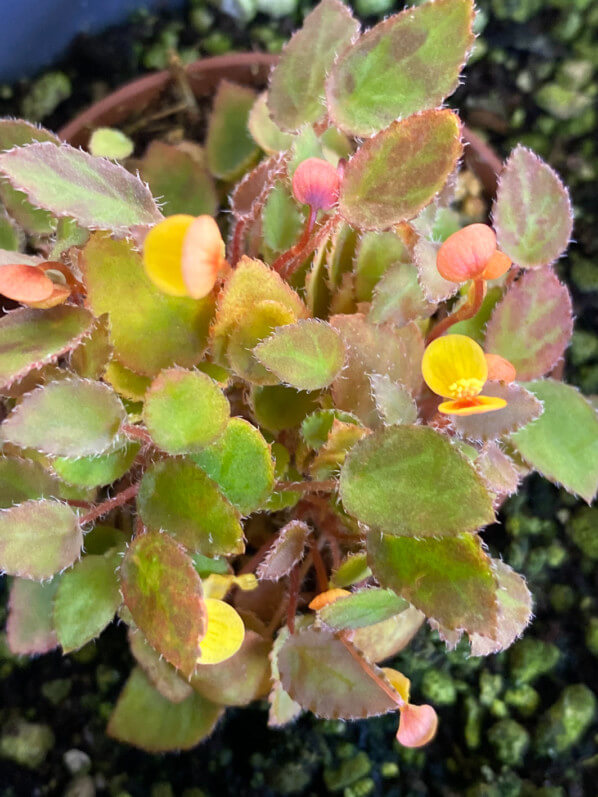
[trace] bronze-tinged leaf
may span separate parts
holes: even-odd
[[[189,683],[178,674],[175,668],[166,661],[147,641],[139,630],[131,627],[128,633],[129,646],[136,661],[154,687],[164,697],[172,703],[180,703],[192,694],[193,690]]]
[[[370,532],[368,536],[368,560],[374,574],[381,585],[391,589],[425,614],[450,630],[464,629],[467,633],[494,634],[497,626],[498,606],[496,595],[497,585],[490,558],[483,551],[481,541],[477,535],[465,534],[450,538],[434,539],[414,539]]]
[[[516,492],[521,479],[521,475],[514,462],[500,447],[496,442],[488,442],[474,461],[474,466],[490,490],[496,495],[498,500]]]
[[[460,73],[475,39],[472,29],[474,9],[472,0],[436,0],[415,8],[411,7],[383,21],[368,31],[351,47],[340,54],[333,66],[326,84],[329,113],[335,124],[353,135],[368,136],[386,127],[395,120],[438,105],[457,88]]]
[[[356,443],[348,454],[341,472],[340,493],[346,511],[361,522],[394,536],[419,538],[428,537],[451,537],[467,531],[473,531],[492,522],[494,518],[491,499],[482,481],[474,469],[449,441],[445,436],[428,427],[400,425],[386,428],[373,433]]]
[[[267,555],[260,564],[256,572],[259,579],[263,579],[276,581],[288,574],[303,557],[306,543],[311,531],[307,524],[299,520],[292,520],[281,528],[276,539],[270,548]]]
[[[200,695],[194,693],[181,702],[173,703],[163,696],[152,684],[141,668],[134,668],[119,698],[108,724],[107,732],[110,737],[124,743],[132,745],[150,753],[156,753],[190,749],[209,735],[223,712],[222,708]]]
[[[542,415],[542,404],[531,392],[515,382],[509,385],[497,382],[489,382],[484,386],[483,395],[502,398],[507,401],[507,405],[502,409],[477,415],[463,416],[453,416],[452,423],[458,435],[476,442],[484,442],[498,439],[524,427]]]
[[[572,303],[568,288],[561,283],[550,267],[526,272],[508,291],[495,308],[487,325],[485,351],[498,354],[510,361],[516,369],[518,380],[535,379],[549,372],[562,357],[569,343],[573,329]]]
[[[444,109],[424,111],[392,124],[365,142],[346,165],[339,198],[339,212],[348,223],[359,228],[372,230],[385,228],[413,218],[443,187],[462,153],[460,120],[452,111]]]
[[[10,590],[8,617],[6,626],[7,640],[10,651],[17,655],[29,655],[46,653],[59,645],[53,622],[53,601],[59,582],[58,577],[49,582],[41,583],[25,579],[15,578],[12,583]]]
[[[531,151],[520,145],[511,154],[500,176],[497,194],[493,209],[493,219],[499,247],[518,265],[527,268],[536,268],[551,264],[563,253],[569,242],[572,230],[573,218],[571,204],[568,193],[558,176],[550,167]]]
[[[425,619],[424,614],[414,607],[410,606],[403,611],[384,621],[373,625],[360,628],[353,632],[351,639],[353,643],[363,654],[368,660],[378,663],[395,656],[407,646],[415,636],[423,624]]]
[[[182,548],[169,535],[151,532],[136,537],[127,550],[120,569],[120,581],[125,603],[138,627],[152,646],[188,678],[194,670],[200,654],[200,642],[206,630],[207,620],[200,579],[191,560]]]
[[[273,119],[281,129],[295,131],[305,123],[317,121],[325,112],[324,93],[325,78],[337,55],[354,40],[359,30],[359,24],[352,16],[348,8],[338,0],[324,0],[305,18],[302,28],[296,32],[283,50],[281,60],[271,76],[267,102]]]

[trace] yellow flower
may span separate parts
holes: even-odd
[[[243,620],[232,606],[221,600],[213,598],[206,598],[205,603],[207,614],[207,632],[200,642],[201,655],[196,662],[201,665],[217,664],[230,658],[239,650],[244,640],[245,631]]]
[[[472,339],[463,335],[453,334],[438,338],[428,345],[422,359],[422,373],[425,381],[432,391],[449,400],[441,403],[438,409],[443,414],[468,415],[498,410],[506,406],[507,402],[501,398],[480,395],[488,376],[488,364],[482,348]]]

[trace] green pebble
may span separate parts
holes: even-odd
[[[499,695],[503,687],[503,677],[499,674],[493,674],[485,670],[481,674],[479,680],[479,699],[481,704],[485,706],[490,706]]]
[[[298,6],[298,0],[255,0],[256,7],[257,11],[265,14],[273,18],[277,19],[295,14]]]
[[[506,705],[502,700],[497,699],[492,702],[490,709],[490,714],[498,719],[508,717],[509,713],[508,709]]]
[[[524,727],[514,720],[510,719],[501,719],[490,728],[488,732],[488,738],[495,751],[496,756],[499,761],[510,766],[521,766],[525,755],[529,747],[530,741],[530,737],[528,732]]]
[[[256,0],[210,0],[214,6],[224,13],[232,17],[239,22],[245,23],[250,21],[257,14]]]
[[[517,642],[510,650],[509,655],[510,672],[514,681],[519,684],[532,683],[541,676],[549,673],[554,669],[560,657],[560,651],[555,645],[531,637],[527,637]]]
[[[210,29],[214,23],[214,16],[207,8],[197,7],[191,9],[189,17],[190,24],[194,30],[201,34],[206,34]]]
[[[30,723],[19,719],[15,725],[4,729],[0,741],[0,756],[12,760],[18,764],[33,769],[37,768],[45,759],[48,753],[52,749],[55,740],[53,732],[48,726],[34,723]]]
[[[232,39],[227,34],[216,31],[201,40],[201,48],[207,53],[211,55],[219,55],[227,53],[232,49],[233,45]]]
[[[21,104],[21,109],[23,116],[31,121],[41,121],[55,110],[57,106],[71,95],[72,87],[70,79],[62,72],[56,71],[47,73],[34,82]]]
[[[71,691],[72,683],[69,679],[55,679],[42,684],[41,689],[42,695],[51,703],[56,706],[64,701]]]
[[[592,560],[598,560],[598,507],[582,507],[572,518],[565,528],[567,532],[573,541],[581,550],[585,556]]]
[[[504,699],[506,704],[516,709],[521,716],[528,717],[534,714],[540,703],[540,697],[537,691],[533,687],[528,684],[524,684],[509,689],[505,692]]]
[[[586,629],[585,639],[587,648],[594,656],[598,656],[598,617],[591,617],[587,626]]]
[[[549,595],[551,606],[559,613],[563,613],[568,611],[576,604],[576,594],[571,586],[564,584],[556,584],[551,587]]]
[[[464,736],[467,747],[471,750],[477,749],[480,745],[481,739],[481,730],[483,715],[483,709],[473,696],[470,695],[465,697],[464,703],[465,713],[465,719]]]
[[[151,797],[174,797],[174,792],[172,787],[170,783],[166,782],[163,782],[152,785],[151,792],[150,791]]]
[[[492,0],[492,8],[494,12],[499,19],[507,19],[515,22],[522,23],[526,22],[541,10],[544,0]]]
[[[356,0],[355,5],[355,9],[357,13],[364,16],[383,15],[393,9],[394,5],[394,0]]]
[[[559,542],[555,542],[546,548],[547,564],[553,568],[558,568],[563,564],[567,557],[567,551]]]
[[[557,75],[557,81],[562,85],[577,90],[583,89],[590,81],[593,75],[594,67],[590,61],[586,60],[567,60],[560,65]]]
[[[542,716],[536,729],[535,741],[537,750],[540,754],[555,758],[568,750],[580,740],[593,721],[596,711],[596,696],[585,684],[569,685],[563,691],[557,702]]]
[[[383,778],[388,779],[398,777],[400,771],[397,763],[393,761],[388,761],[383,763],[380,767],[380,773]]]
[[[457,696],[455,684],[451,676],[445,671],[431,669],[426,671],[422,680],[421,689],[424,696],[434,705],[454,705]]]
[[[361,751],[354,756],[345,760],[336,768],[328,768],[324,770],[324,780],[329,791],[339,791],[361,779],[368,775],[371,769],[371,761],[365,752]]]
[[[507,532],[513,537],[518,538],[526,536],[552,538],[556,535],[558,529],[556,523],[551,520],[518,513],[507,518],[506,525]]]
[[[598,266],[594,261],[588,260],[573,256],[572,260],[573,264],[571,270],[571,276],[574,283],[579,290],[585,293],[598,291]]]
[[[562,120],[569,120],[578,117],[591,106],[593,101],[591,97],[571,89],[562,86],[556,83],[550,83],[542,86],[535,96],[538,105],[557,119]]]
[[[375,788],[375,782],[370,778],[365,778],[350,786],[344,789],[343,797],[366,797],[374,792]]]

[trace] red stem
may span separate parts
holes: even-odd
[[[325,592],[328,588],[328,574],[320,551],[316,540],[312,540],[310,544],[318,586],[318,590],[321,592]]]
[[[426,341],[427,346],[434,340],[439,337],[448,329],[453,325],[461,321],[467,320],[475,316],[480,309],[485,295],[485,281],[482,279],[475,279],[473,283],[472,293],[468,300],[454,313],[441,320],[432,330]]]
[[[241,256],[246,225],[246,221],[244,218],[240,218],[236,222],[230,244],[230,250],[229,261],[234,268]]]
[[[95,507],[79,518],[80,525],[84,525],[92,522],[104,515],[113,509],[118,507],[126,503],[136,496],[139,490],[139,483],[135,483],[130,486],[110,499],[108,499]]]
[[[294,634],[295,628],[295,617],[297,609],[299,595],[300,581],[300,569],[298,565],[290,572],[289,583],[289,599],[287,607],[287,625],[291,634]]]
[[[337,488],[337,481],[332,479],[328,480],[322,481],[287,482],[281,482],[277,483],[275,489],[278,491],[295,491],[305,493],[330,492]]]
[[[149,433],[142,427],[130,424],[126,424],[122,426],[122,431],[129,437],[137,439],[147,444],[153,444],[153,441]]]
[[[317,211],[310,207],[310,211],[300,238],[292,247],[278,257],[271,266],[274,270],[282,274],[287,264],[293,261],[293,259],[299,255],[308,243],[316,221]]]

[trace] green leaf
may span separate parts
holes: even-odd
[[[424,111],[392,124],[365,142],[347,164],[342,181],[339,199],[339,210],[344,219],[353,226],[365,229],[382,229],[412,218],[431,201],[444,185],[462,153],[460,120],[452,111],[444,109]]]
[[[267,103],[267,92],[262,92],[255,101],[249,115],[248,122],[249,131],[257,144],[268,154],[272,154],[287,150],[291,145],[293,140],[293,136],[283,131],[275,124],[270,115]]]
[[[485,350],[490,353],[499,354],[509,360],[517,370],[517,379],[526,380],[537,378],[550,371],[562,357],[571,337],[573,329],[572,302],[567,287],[561,283],[550,267],[526,272],[508,291],[501,301],[497,304],[487,325]]]
[[[13,456],[0,456],[0,508],[8,508],[29,499],[36,499],[46,497],[59,497],[60,487],[55,477],[38,462],[31,459],[23,459]]]
[[[386,375],[371,374],[370,379],[372,390],[372,394],[381,420],[384,425],[413,424],[417,421],[418,413],[417,406],[410,392],[402,385],[394,382]]]
[[[53,620],[53,601],[59,582],[57,578],[44,583],[17,578],[13,580],[10,590],[8,618],[6,625],[7,640],[10,651],[18,655],[28,655],[45,653],[57,647],[58,643]]]
[[[67,305],[62,305],[46,310],[22,308],[6,314],[0,321],[0,387],[6,387],[21,379],[32,370],[56,360],[61,356],[75,349],[91,331],[94,323],[92,315],[83,308]]]
[[[0,511],[0,569],[8,574],[35,580],[47,579],[71,564],[79,557],[83,540],[77,517],[69,505],[49,500],[28,500],[23,503]]]
[[[153,686],[161,695],[172,703],[179,703],[193,694],[192,686],[177,673],[176,669],[165,660],[152,648],[143,635],[138,629],[129,628],[128,639],[131,652],[137,662]]]
[[[82,266],[88,292],[87,299],[90,307],[97,316],[109,313],[112,342],[118,359],[122,365],[139,374],[152,376],[175,363],[183,367],[191,367],[200,361],[206,348],[208,330],[213,310],[213,300],[208,298],[200,300],[167,296],[159,291],[145,274],[140,255],[127,240],[113,240],[101,234],[92,236],[82,254]]]
[[[190,550],[209,556],[238,554],[244,551],[243,534],[238,512],[221,493],[216,482],[209,478],[202,469],[190,461],[181,459],[167,459],[153,465],[144,473],[138,497],[139,512],[144,523],[151,529],[165,531]]]
[[[146,394],[143,415],[147,427],[155,443],[161,448],[171,454],[195,453],[215,441],[223,432],[229,419],[230,409],[228,402],[223,393],[209,376],[198,371],[188,371],[178,368],[173,368],[161,372],[153,382]]]
[[[355,39],[360,25],[352,16],[348,8],[337,0],[324,0],[305,18],[302,28],[293,36],[284,49],[280,62],[271,76],[267,102],[273,119],[282,129],[295,130],[307,122],[315,122],[325,113],[324,94],[325,79],[337,55]]]
[[[335,419],[326,442],[319,450],[309,467],[310,476],[315,480],[324,480],[337,477],[345,460],[347,452],[354,446],[357,441],[367,434],[367,430],[362,426],[352,422],[344,423]]]
[[[367,557],[365,553],[350,554],[338,568],[333,573],[330,580],[330,584],[331,588],[345,588],[361,581],[365,580],[371,576],[371,571],[367,563]]]
[[[307,524],[299,520],[292,520],[280,529],[275,540],[269,549],[267,554],[260,564],[256,572],[259,579],[277,581],[288,573],[302,560],[306,544],[311,531]]]
[[[345,509],[360,521],[394,536],[433,537],[447,537],[475,530],[494,521],[494,514],[490,498],[481,480],[471,465],[462,457],[445,436],[428,427],[412,426],[395,426],[374,433],[357,442],[348,455],[341,473],[340,492]]]
[[[416,244],[413,251],[414,262],[418,272],[418,280],[425,299],[433,304],[437,304],[455,295],[459,289],[459,284],[444,279],[438,271],[436,263],[439,246],[431,241],[421,238]]]
[[[89,139],[87,148],[91,155],[118,160],[123,160],[131,156],[134,150],[134,142],[120,130],[108,127],[99,127],[94,130]]]
[[[375,287],[368,318],[375,323],[391,322],[400,327],[412,321],[427,318],[435,312],[436,305],[426,300],[418,280],[418,272],[416,267],[410,264],[399,264],[388,269]]]
[[[357,42],[338,57],[326,82],[326,89],[329,113],[335,124],[353,135],[368,136],[386,127],[397,118],[404,118],[419,111],[436,107],[458,87],[459,75],[474,41],[472,28],[474,13],[473,0],[436,0],[416,8],[410,8],[380,23],[359,38]]]
[[[52,460],[52,467],[59,477],[68,483],[84,487],[90,487],[105,486],[113,483],[127,472],[133,463],[140,449],[140,442],[132,441],[120,436],[115,441],[113,449],[99,455],[84,456],[76,459],[61,457]]]
[[[193,694],[180,703],[172,703],[157,691],[140,668],[135,668],[129,678],[110,718],[107,729],[108,735],[118,741],[138,747],[150,753],[155,753],[190,749],[211,733],[222,712],[222,708],[214,704],[197,694]]]
[[[54,601],[54,622],[59,642],[65,653],[78,649],[99,635],[112,620],[121,603],[121,598],[116,570],[121,560],[117,553],[103,555],[86,556],[62,576]]]
[[[136,625],[143,633],[150,644],[168,661],[186,676],[191,676],[200,654],[199,644],[205,633],[207,624],[206,612],[200,579],[191,560],[180,546],[169,535],[149,532],[136,537],[130,545],[120,566],[120,580],[123,597]]]
[[[82,151],[65,144],[58,146],[50,142],[35,143],[0,154],[0,172],[7,177],[14,188],[24,192],[33,204],[49,211],[55,216],[73,218],[80,224],[91,229],[104,229],[125,232],[128,228],[138,225],[150,225],[160,221],[161,215],[148,189],[140,179],[132,175],[119,165],[102,158],[96,158]]]
[[[327,386],[334,380],[343,367],[345,354],[343,342],[338,332],[324,322],[312,318],[279,328],[260,344],[254,348],[255,357],[282,381],[300,390],[316,390]]]
[[[374,232],[363,233],[359,240],[355,254],[354,265],[356,297],[360,301],[371,301],[374,293],[374,289],[384,274],[393,266],[411,263],[411,257],[407,247],[397,233],[389,231],[383,232]]]
[[[590,504],[596,495],[598,488],[598,419],[594,408],[574,387],[549,379],[526,383],[525,387],[544,403],[544,412],[537,420],[512,435],[511,440],[519,453],[528,464],[551,481],[564,487],[567,491],[578,494]]]
[[[195,463],[201,467],[211,479],[215,481],[224,495],[244,516],[258,510],[271,493],[274,486],[274,465],[268,444],[258,429],[242,418],[231,418],[223,433],[218,440],[201,452],[191,457]]]
[[[353,423],[360,426],[360,423],[356,416],[344,411],[333,409],[326,409],[316,411],[303,420],[301,427],[301,433],[304,440],[307,445],[317,451],[325,444],[332,429],[334,421],[338,420],[345,423]]]
[[[500,176],[497,194],[492,213],[499,247],[518,265],[527,268],[535,268],[551,264],[564,252],[568,245],[572,230],[573,218],[571,205],[568,193],[558,176],[550,167],[531,151],[520,145],[511,153]]]
[[[284,385],[272,386],[256,387],[251,391],[250,402],[254,416],[258,425],[274,433],[298,426],[309,413],[314,411],[318,406],[318,392],[306,393]]]
[[[185,214],[196,216],[204,214],[215,215],[218,207],[218,199],[213,181],[205,166],[192,153],[158,140],[153,140],[149,145],[144,156],[137,164],[141,178],[148,183],[152,194],[160,200],[164,215]]]
[[[400,613],[382,622],[369,626],[365,626],[354,631],[351,638],[353,643],[369,661],[378,663],[395,656],[409,644],[421,627],[425,619],[424,615],[413,606],[409,606]]]
[[[304,222],[304,217],[296,202],[292,196],[286,184],[281,181],[277,181],[268,196],[262,212],[262,228],[265,243],[275,252],[281,252],[290,248],[298,238]]]
[[[123,404],[110,387],[98,382],[73,377],[50,383],[27,394],[0,426],[0,439],[25,448],[32,448],[53,456],[76,457],[103,453],[112,446],[126,416]]]
[[[219,84],[213,103],[212,112],[209,119],[206,141],[206,155],[208,168],[213,175],[224,180],[232,180],[242,175],[257,158],[259,151],[249,132],[248,125],[249,115],[257,94],[251,89],[223,80]]]
[[[498,610],[496,596],[497,586],[489,558],[482,549],[478,535],[464,534],[450,538],[436,539],[413,539],[372,532],[368,536],[368,560],[374,574],[381,585],[393,590],[430,618],[434,618],[447,629],[464,629],[469,633],[492,634],[496,630]]]
[[[542,404],[527,390],[518,384],[505,384],[497,382],[487,382],[483,390],[483,395],[502,398],[507,401],[507,406],[499,410],[482,414],[452,418],[452,424],[459,435],[469,440],[480,442],[496,440],[521,428],[532,422],[542,414]]]
[[[335,631],[350,630],[370,626],[384,621],[404,611],[409,605],[407,601],[397,596],[392,590],[373,588],[367,588],[338,599],[319,610],[318,617],[328,626]]]
[[[346,347],[346,364],[342,372],[332,386],[332,393],[335,405],[341,409],[355,414],[366,426],[374,426],[379,420],[379,415],[372,392],[370,377],[374,374],[387,377],[394,383],[400,383],[412,394],[418,394],[422,383],[421,366],[424,344],[420,329],[413,323],[399,329],[390,324],[380,325],[373,324],[359,314],[333,316],[330,320],[331,325],[340,332]]]
[[[52,132],[42,127],[22,119],[4,118],[0,120],[0,150],[3,151],[17,147],[21,147],[34,142],[51,142],[57,145],[61,143],[60,139]]]
[[[116,360],[112,359],[106,368],[104,375],[104,379],[123,397],[133,402],[142,402],[149,387],[152,381],[149,377],[138,374],[134,372],[122,365]]]
[[[304,708],[321,717],[331,718],[356,719],[380,715],[397,709],[397,705],[384,690],[359,664],[360,654],[350,641],[340,639],[335,634],[312,626],[290,635],[278,653],[278,665],[282,685],[292,699]],[[382,681],[386,682],[383,673],[374,665],[368,665]]]
[[[77,347],[70,353],[70,366],[80,377],[91,379],[100,379],[104,374],[106,367],[112,356],[113,348],[110,340],[109,317],[107,313],[97,318],[89,333]]]

